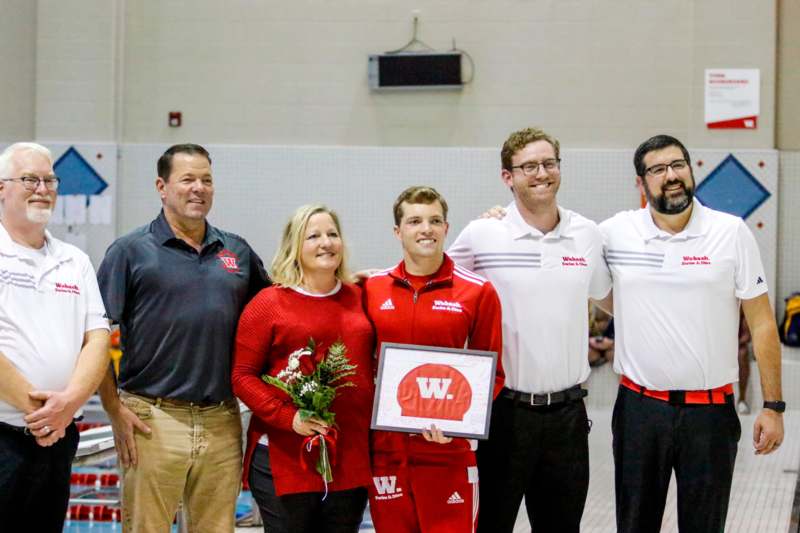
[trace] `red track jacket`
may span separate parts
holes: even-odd
[[[489,281],[457,265],[445,254],[443,264],[429,282],[417,292],[408,280],[403,261],[393,269],[375,274],[366,281],[366,311],[375,327],[379,354],[381,343],[388,342],[493,351],[498,354],[494,392],[495,398],[503,387],[504,375],[501,360],[502,349],[501,306],[496,291]],[[430,443],[405,433],[378,431],[372,433],[373,452],[393,452],[452,453],[470,449],[466,439],[455,439],[448,445]]]

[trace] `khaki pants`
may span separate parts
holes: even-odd
[[[241,439],[241,425],[238,403],[234,400],[209,407],[202,407],[163,400],[155,400],[121,392],[121,402],[151,428],[151,434],[146,435],[137,431],[135,436],[138,458],[137,467],[124,469],[122,483],[122,514],[123,532],[160,533],[170,531],[179,504],[182,500],[189,533],[222,533],[234,531],[235,507],[240,487],[242,454]]]

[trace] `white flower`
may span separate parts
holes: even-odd
[[[287,369],[291,370],[295,370],[300,366],[299,357],[292,357],[290,356]]]
[[[297,350],[296,350],[289,355],[289,359],[295,358],[299,358],[300,356],[307,355],[311,355],[312,352],[306,347],[305,347]]]
[[[304,395],[308,393],[316,391],[318,388],[318,383],[311,381],[313,382],[306,382],[301,388],[301,392],[300,390],[301,395]]]

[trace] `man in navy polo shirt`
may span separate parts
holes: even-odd
[[[231,348],[240,312],[251,297],[268,284],[262,262],[242,237],[212,227],[205,219],[212,206],[214,190],[210,156],[204,148],[191,143],[172,146],[158,160],[156,185],[164,209],[154,221],[116,240],[108,249],[97,275],[109,318],[120,325],[123,355],[117,384],[110,370],[100,389],[101,397],[112,422],[118,454],[123,467],[123,526],[125,530],[167,531],[182,500],[192,531],[232,532],[241,470],[241,429],[238,406],[230,385]]]

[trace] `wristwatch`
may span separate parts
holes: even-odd
[[[764,401],[763,408],[770,409],[779,413],[783,413],[786,408],[786,403],[783,401]]]

